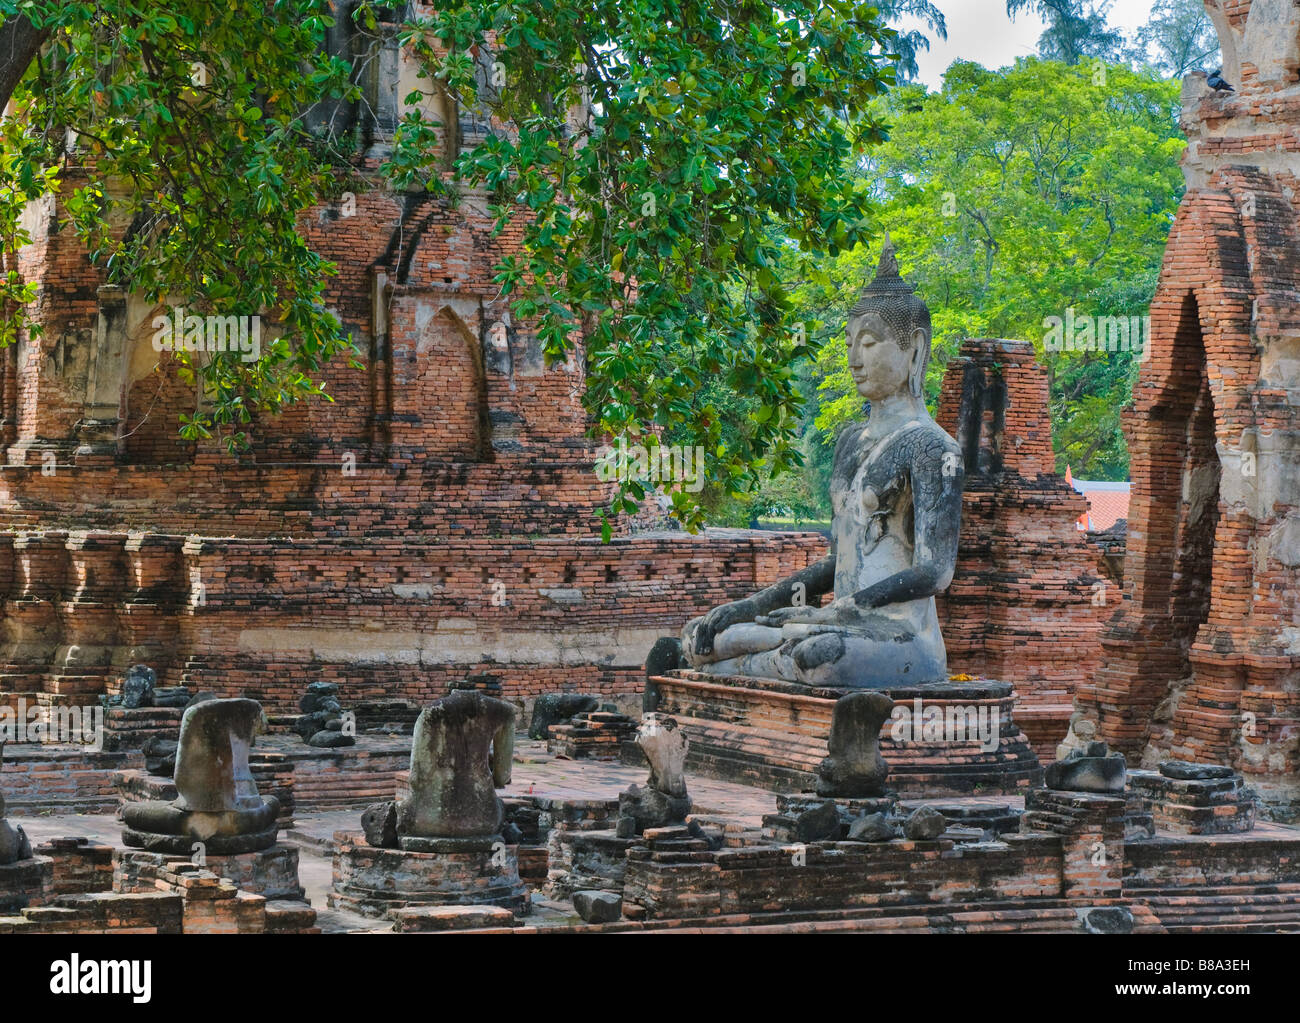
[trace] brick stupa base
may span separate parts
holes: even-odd
[[[516,849],[493,841],[447,840],[447,851],[425,852],[371,847],[360,833],[335,832],[334,881],[327,901],[331,908],[348,910],[373,918],[394,917],[397,911],[414,907],[462,905],[487,905],[504,907],[520,917],[531,911],[531,896],[520,878]]]
[[[834,701],[852,690],[812,688],[792,683],[736,676],[717,676],[681,669],[647,680],[647,708],[675,718],[689,739],[688,769],[706,776],[779,791],[811,790],[815,787],[818,765],[826,757]],[[1016,697],[1012,684],[986,680],[926,684],[883,689],[915,718],[915,708],[937,708],[946,719],[972,711],[990,723],[997,712],[998,739],[990,749],[977,739],[951,741],[926,737],[918,724],[910,741],[895,742],[891,734],[892,721],[885,721],[880,749],[891,770],[885,785],[903,797],[919,798],[1020,793],[1042,782],[1042,768],[1030,744],[1011,717]],[[631,744],[624,744],[624,761],[639,762],[639,751]]]

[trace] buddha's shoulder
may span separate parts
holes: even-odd
[[[867,422],[854,422],[841,428],[836,438],[835,449],[837,454],[849,450],[854,450],[858,448],[868,433]]]
[[[931,417],[916,420],[906,428],[910,442],[920,452],[943,454],[952,453],[960,454],[960,449],[956,441],[940,426]]]
[[[895,459],[900,458],[914,462],[940,460],[954,454],[960,457],[960,449],[955,440],[930,418],[914,419],[893,431],[889,437],[875,443],[881,447],[891,450]]]

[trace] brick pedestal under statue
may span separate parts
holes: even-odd
[[[675,718],[689,739],[688,765],[692,772],[780,791],[815,788],[819,763],[826,757],[835,703],[850,690],[813,688],[772,680],[710,675],[683,670],[652,677],[647,684],[647,706]],[[1012,685],[984,680],[974,682],[890,687],[884,690],[895,702],[895,712],[881,730],[880,750],[890,768],[886,786],[905,798],[1019,793],[1042,781],[1042,769],[1032,747],[1013,719],[1015,695]],[[626,757],[636,756],[625,744]]]

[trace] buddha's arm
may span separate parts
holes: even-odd
[[[694,649],[697,654],[706,656],[713,653],[713,637],[729,626],[744,622],[749,622],[778,608],[791,606],[799,593],[811,602],[834,589],[835,557],[833,548],[831,554],[810,566],[744,599],[718,606],[699,619],[694,631]]]
[[[490,758],[490,764],[495,787],[503,787],[511,783],[514,742],[514,717],[512,713],[499,727],[493,737]]]
[[[835,558],[833,550],[828,556],[783,580],[756,593],[749,599],[754,605],[756,615],[766,613],[779,607],[791,606],[797,594],[801,593],[808,598],[819,598],[834,588]]]
[[[851,599],[858,608],[869,609],[937,595],[949,586],[955,570],[959,538],[963,483],[963,475],[960,455],[948,450],[935,438],[924,445],[913,462],[913,511],[914,533],[913,562],[911,566],[855,593]]]

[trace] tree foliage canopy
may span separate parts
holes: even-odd
[[[808,270],[866,240],[868,195],[849,170],[854,157],[883,136],[869,103],[894,81],[898,35],[882,26],[878,10],[847,0],[800,0],[774,8],[752,0],[564,0],[540,5],[493,0],[450,0],[430,8],[387,0],[363,0],[350,16],[366,32],[397,23],[428,84],[408,98],[381,185],[454,194],[456,184],[489,189],[501,224],[525,216],[525,246],[495,269],[517,320],[535,324],[551,360],[585,345],[589,407],[597,433],[649,440],[666,428],[707,449],[709,476],[729,487],[751,478],[766,457],[775,468],[798,459],[790,444],[800,402],[791,367],[810,350],[792,321],[788,288],[776,270],[785,258]],[[296,224],[346,162],[349,141],[309,130],[308,113],[322,103],[357,96],[356,69],[324,48],[334,9],[328,0],[208,3],[204,0],[0,0],[0,85],[16,116],[5,119],[0,184],[0,242],[9,254],[26,242],[20,215],[25,203],[64,183],[67,211],[109,280],[146,295],[225,315],[271,310],[285,330],[255,364],[216,354],[192,366],[216,404],[185,425],[191,437],[221,429],[235,448],[252,406],[271,408],[320,390],[319,369],[349,343],[322,304],[324,281],[334,271],[305,244]],[[441,90],[490,115],[498,129],[459,157],[450,177],[423,100]],[[752,433],[732,444],[701,383],[710,378],[754,400]],[[5,340],[13,340],[32,291],[10,264],[5,281]],[[612,511],[630,510],[645,493],[635,479],[625,484]],[[700,517],[685,491],[674,494],[675,509],[688,524]],[[897,5],[941,19],[921,0]]]
[[[905,84],[927,37],[885,28],[885,21],[909,15],[944,37],[943,14],[928,0],[806,0],[779,7],[747,0],[560,0],[538,5],[496,0],[451,0],[429,7],[390,0],[365,0],[349,9],[357,33],[396,33],[414,56],[423,84],[406,99],[389,157],[372,185],[456,196],[462,186],[488,190],[499,227],[521,219],[525,244],[494,269],[517,322],[537,331],[550,360],[583,349],[594,435],[704,447],[709,497],[766,486],[786,505],[801,503],[779,474],[806,459],[820,472],[836,425],[862,412],[843,363],[840,328],[885,226],[892,230],[906,271],[936,313],[931,391],[960,338],[982,334],[1041,339],[1045,316],[1143,314],[1180,189],[1175,84],[1099,60],[1119,47],[1100,6],[1079,0],[1008,0],[1007,11],[1044,15],[1043,56],[997,72],[959,62],[936,94]],[[217,352],[191,365],[213,402],[183,427],[191,437],[220,431],[236,449],[251,411],[322,393],[320,369],[350,343],[321,300],[332,268],[307,246],[299,230],[303,213],[354,169],[355,135],[323,130],[311,111],[359,99],[360,67],[326,48],[335,8],[328,0],[147,0],[0,0],[0,99],[13,104],[0,126],[0,246],[10,255],[27,241],[21,213],[28,202],[62,185],[68,216],[109,279],[146,295],[225,315],[268,311],[285,326],[254,364]],[[1048,353],[1058,454],[1082,473],[1122,477],[1127,465],[1117,421],[1135,370],[1129,354]],[[1178,65],[1205,41],[1190,0],[1159,0],[1143,42]],[[449,92],[492,125],[449,169],[426,99]],[[1,342],[15,339],[34,289],[7,256]],[[705,515],[693,491],[673,492],[675,513],[692,526]],[[641,482],[625,479],[610,511],[631,511],[646,494]]]
[[[20,215],[26,203],[64,184],[66,212],[108,280],[156,301],[171,300],[217,315],[255,315],[270,308],[285,336],[266,345],[258,362],[242,363],[239,353],[214,353],[192,364],[212,401],[211,411],[184,421],[192,437],[220,428],[236,448],[253,404],[276,411],[289,401],[320,392],[319,371],[323,363],[349,346],[339,323],[321,304],[325,281],[335,269],[310,250],[298,231],[297,217],[324,192],[339,156],[305,130],[303,114],[324,98],[352,91],[347,63],[324,56],[321,46],[330,6],[321,0],[213,4],[198,0],[99,0],[93,3],[58,0],[0,1],[0,48],[25,28],[39,42],[7,97],[15,114],[0,121],[0,239],[7,254],[27,242]],[[4,280],[4,342],[12,342],[33,289],[10,264]],[[24,55],[10,48],[9,65],[22,64]]]
[[[1045,28],[1038,45],[1038,53],[1043,58],[1074,64],[1089,58],[1096,60],[1114,60],[1119,56],[1123,43],[1123,35],[1107,26],[1106,15],[1110,2],[1084,4],[1084,0],[1006,0],[1007,15],[1012,18],[1023,11],[1032,11],[1043,19]]]
[[[1179,79],[1192,70],[1199,68],[1211,69],[1221,62],[1217,34],[1202,0],[1155,0],[1148,23],[1137,33],[1135,58],[1140,62],[1146,61],[1165,75]]]
[[[547,355],[559,360],[580,338],[589,367],[586,401],[599,432],[649,444],[669,427],[679,443],[705,448],[707,478],[727,489],[752,483],[764,462],[777,469],[798,459],[792,443],[800,404],[793,366],[811,351],[793,314],[783,264],[805,274],[867,240],[869,193],[850,171],[854,158],[883,136],[870,104],[893,80],[890,35],[875,19],[875,10],[847,0],[770,4],[745,0],[611,0],[540,7],[493,0],[451,0],[409,26],[403,40],[419,45],[426,75],[518,130],[496,133],[458,159],[456,179],[493,190],[499,227],[526,211],[523,252],[505,259],[497,276],[522,320],[535,320]],[[395,146],[405,182],[434,187],[438,172],[423,141],[429,130],[418,101],[410,105]],[[728,431],[706,381],[753,400],[748,431]],[[700,521],[693,495],[678,487],[671,494],[676,513],[689,524]],[[645,494],[640,482],[628,479],[613,511],[632,510]]]
[[[1129,352],[1044,352],[1045,319],[1054,315],[1143,317],[1154,293],[1163,247],[1183,187],[1178,162],[1184,144],[1174,124],[1178,85],[1120,66],[1098,69],[1031,58],[999,72],[962,62],[950,68],[941,91],[927,94],[919,86],[904,87],[879,104],[892,125],[889,139],[863,162],[860,173],[877,191],[881,222],[893,236],[904,272],[932,309],[936,349],[927,384],[933,398],[945,365],[965,337],[991,336],[1033,340],[1050,374],[1057,459],[1080,474],[1124,479],[1128,461],[1119,425],[1119,411],[1128,401],[1139,355]],[[833,290],[810,283],[799,291],[799,305],[838,326],[870,269],[871,253],[860,251],[839,258],[832,267]],[[823,393],[816,425],[825,437],[863,410],[848,373],[842,343],[822,348]]]

